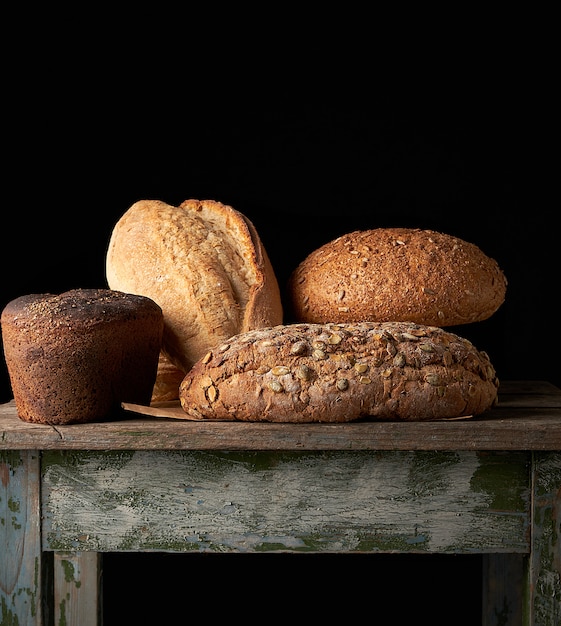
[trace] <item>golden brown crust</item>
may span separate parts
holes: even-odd
[[[107,252],[106,271],[109,287],[150,297],[162,307],[165,325],[162,351],[168,360],[180,370],[188,371],[192,365],[208,348],[235,334],[254,328],[281,323],[283,314],[278,283],[265,249],[251,221],[238,211],[217,201],[189,199],[178,207],[156,200],[142,200],[132,205],[114,227]]]
[[[76,289],[60,294],[32,294],[16,298],[3,309],[1,319],[5,358],[18,414],[22,420],[37,423],[64,424],[99,421],[120,410],[122,401],[148,405],[155,379],[163,331],[163,316],[161,308],[149,298],[106,289]]]
[[[169,361],[165,354],[162,351],[159,356],[158,363],[156,380],[152,391],[151,404],[155,403],[164,402],[177,401],[179,397],[179,386],[186,374]]]
[[[294,322],[410,321],[442,327],[453,326],[484,320],[491,316],[504,302],[507,284],[505,276],[496,261],[486,255],[475,245],[452,236],[434,231],[408,228],[380,228],[348,233],[318,248],[300,263],[289,278],[287,291]]]
[[[499,383],[487,353],[478,351],[468,340],[439,328],[404,322],[361,322],[354,324],[290,324],[243,333],[214,348],[197,362],[187,374],[180,386],[181,407],[193,419],[208,419],[281,422],[348,422],[363,418],[406,420],[430,420],[474,415],[484,412],[496,402]]]

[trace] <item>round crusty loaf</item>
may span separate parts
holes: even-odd
[[[480,321],[490,317],[504,302],[507,284],[505,275],[495,260],[484,254],[478,246],[453,236],[433,231],[409,228],[380,228],[351,232],[325,244],[311,253],[298,265],[289,278],[287,294],[294,322],[412,321],[421,324],[445,327]]]
[[[31,294],[19,297],[8,303],[2,311],[1,322],[5,358],[18,415],[23,421],[53,424],[67,424],[100,421],[110,417],[125,402],[148,405],[155,379],[163,331],[163,312],[156,303],[145,297],[104,289],[75,289],[59,294]]]
[[[164,315],[163,358],[160,365],[154,400],[178,396],[177,379],[191,368],[194,362],[212,346],[240,332],[281,323],[283,314],[279,286],[266,251],[252,222],[238,211],[216,200],[185,200],[179,207],[156,200],[141,200],[132,205],[113,228],[106,257],[106,276],[110,288],[148,296],[160,305]],[[166,380],[173,387],[166,390]],[[173,366],[181,371],[173,373]]]
[[[193,366],[180,385],[181,408],[193,419],[209,419],[281,422],[348,422],[369,416],[378,419],[411,420],[430,420],[474,415],[484,412],[496,402],[499,383],[494,369],[486,353],[478,351],[468,340],[440,328],[406,322],[362,323],[352,324],[291,324],[247,332],[233,337],[226,343],[213,349]]]

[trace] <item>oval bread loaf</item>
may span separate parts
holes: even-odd
[[[206,419],[282,422],[348,422],[366,417],[394,420],[431,420],[481,414],[496,402],[499,383],[487,353],[478,351],[468,340],[439,328],[404,322],[363,322],[354,324],[289,324],[242,333],[210,351],[193,366],[180,385],[180,400],[183,410],[193,419]]]
[[[190,199],[177,207],[158,200],[141,200],[132,205],[114,226],[106,257],[106,276],[110,288],[151,297],[162,309],[164,317],[163,356],[160,360],[157,383],[154,392],[156,400],[178,398],[178,380],[210,347],[240,332],[282,323],[283,314],[279,286],[266,251],[252,222],[239,211],[217,201]]]
[[[495,260],[489,257],[477,246],[453,236],[434,231],[408,228],[380,228],[351,232],[325,244],[311,253],[298,265],[289,278],[287,293],[293,322],[412,321],[416,323],[444,327],[480,321],[490,317],[504,302],[507,284],[505,275]]]

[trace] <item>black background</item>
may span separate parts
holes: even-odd
[[[480,92],[442,89],[438,92],[400,91],[391,95],[295,99],[282,94],[239,104],[218,94],[200,94],[194,103],[178,103],[178,98],[170,98],[170,106],[162,107],[162,96],[140,108],[119,100],[79,116],[63,109],[27,121],[18,130],[5,171],[5,182],[12,201],[4,209],[0,306],[26,293],[57,293],[73,287],[105,287],[105,255],[112,228],[129,206],[139,199],[159,199],[174,205],[188,198],[219,200],[241,211],[254,222],[269,254],[282,290],[291,271],[314,248],[348,231],[388,226],[431,228],[471,241],[499,262],[509,281],[505,303],[489,320],[453,328],[489,354],[501,379],[542,379],[561,385],[556,304],[559,265],[557,228],[558,195],[548,195],[559,176],[550,148],[553,130],[547,126],[547,109],[537,97],[521,99],[519,90],[485,88]],[[1,401],[11,398],[5,366],[1,363]]]
[[[447,71],[433,84],[400,84],[398,88],[379,85],[374,72],[303,95],[303,86],[291,87],[284,80],[269,81],[268,90],[247,94],[241,85],[217,83],[198,89],[184,77],[175,84],[147,86],[147,79],[116,89],[113,83],[103,92],[88,83],[65,85],[63,96],[56,96],[59,85],[34,92],[31,112],[21,114],[17,98],[6,122],[4,181],[6,195],[0,253],[1,307],[17,296],[29,293],[57,293],[74,287],[105,287],[105,253],[113,226],[130,205],[140,199],[160,199],[174,205],[187,198],[214,199],[233,206],[254,221],[273,264],[282,289],[293,268],[314,248],[350,230],[390,226],[433,228],[473,242],[499,263],[508,278],[506,302],[489,320],[453,329],[489,353],[500,379],[547,380],[561,387],[557,303],[559,259],[557,230],[558,194],[549,194],[558,178],[552,117],[548,113],[551,101],[540,83],[512,67],[508,77],[494,70],[484,80],[460,81],[451,87]],[[433,620],[444,597],[434,594],[435,583],[450,597],[446,582],[468,595],[453,599],[477,616],[479,563],[434,556],[397,564],[374,558],[366,568],[379,604],[384,596],[394,603],[415,586],[417,593],[411,615],[422,616],[421,597],[427,600]],[[238,577],[232,565],[198,557],[194,574],[185,564],[184,585],[161,574],[162,560],[146,555],[144,571],[134,556],[106,558],[107,605],[138,606],[145,615],[143,584],[153,593],[171,591],[179,597],[195,575],[198,593],[210,598],[220,590],[213,578],[219,569],[230,582]],[[301,589],[322,574],[330,594],[342,588],[337,576],[352,578],[357,561],[334,559],[332,576],[327,576],[325,557],[313,572],[309,560],[298,564],[291,575]],[[260,562],[245,560],[252,570],[252,596],[270,593],[269,581],[279,578],[276,562],[264,557]],[[0,372],[1,401],[12,398],[4,363]],[[239,611],[231,604],[215,606],[225,617]],[[284,564],[292,568],[299,557],[284,557]]]

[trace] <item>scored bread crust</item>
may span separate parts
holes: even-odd
[[[188,199],[176,207],[159,200],[141,200],[132,205],[116,224],[111,235],[106,258],[106,278],[111,288],[150,297],[161,306],[164,316],[164,332],[162,349],[165,359],[160,364],[166,376],[171,375],[173,385],[179,376],[178,371],[173,374],[170,363],[184,373],[212,346],[240,332],[281,323],[283,314],[278,283],[266,251],[252,222],[240,212],[218,201]]]
[[[499,381],[487,354],[477,350],[469,340],[440,328],[405,322],[363,322],[354,324],[287,324],[240,334],[213,348],[192,367],[183,380],[179,390],[181,407],[191,419],[207,419],[278,422],[348,422],[363,418],[403,420],[431,420],[481,414],[496,403]]]
[[[287,297],[293,322],[413,321],[422,324],[446,327],[481,321],[491,316],[505,301],[507,280],[497,262],[488,256],[476,245],[453,236],[435,231],[410,228],[379,228],[351,232],[327,243],[310,253],[294,270],[288,280]]]

